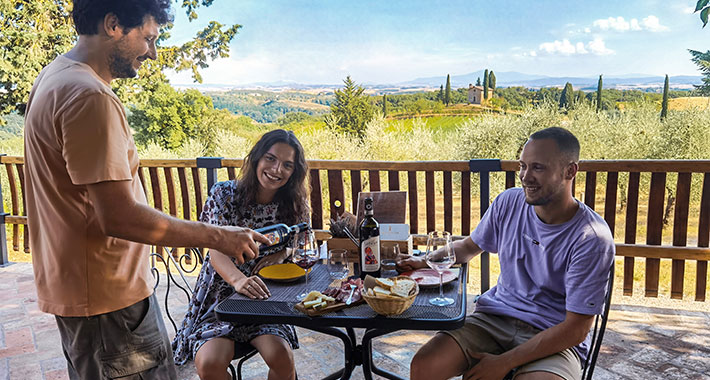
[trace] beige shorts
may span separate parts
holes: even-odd
[[[525,342],[541,331],[541,330],[515,318],[475,312],[467,317],[465,326],[459,329],[450,331],[441,331],[454,339],[461,348],[468,362],[468,369],[472,368],[478,361],[470,356],[467,350],[497,354],[502,354]],[[570,348],[556,354],[525,364],[516,370],[515,375],[524,373],[540,371],[553,373],[567,380],[581,380],[582,371],[580,358],[574,349]]]

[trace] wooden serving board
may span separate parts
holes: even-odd
[[[294,306],[296,310],[297,310],[309,316],[318,316],[332,312],[338,311],[346,308],[355,306],[364,303],[364,299],[361,298],[359,301],[351,303],[350,305],[346,305],[346,304],[342,302],[338,302],[319,309],[306,308],[301,301]]]

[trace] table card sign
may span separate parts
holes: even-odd
[[[380,237],[382,246],[391,246],[395,244],[399,245],[400,252],[403,253],[411,254],[413,247],[412,238],[409,232],[410,228],[408,224],[402,223],[380,223]]]

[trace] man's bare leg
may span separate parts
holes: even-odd
[[[438,333],[416,352],[411,364],[410,375],[411,380],[424,380],[447,379],[459,375],[465,371],[468,365],[466,357],[457,342],[450,336],[444,333]]]

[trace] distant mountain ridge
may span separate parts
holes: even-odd
[[[521,86],[530,88],[553,87],[562,87],[569,81],[575,89],[589,90],[596,89],[598,76],[582,77],[556,77],[508,71],[509,72],[495,72],[497,87],[506,87]],[[332,84],[305,84],[282,80],[273,82],[261,82],[242,85],[208,84],[174,84],[180,88],[196,88],[202,91],[223,91],[233,89],[254,89],[285,90],[330,91],[342,87],[342,83]],[[634,73],[629,74],[610,76],[603,76],[603,82],[604,88],[652,90],[662,88],[665,77]],[[446,82],[446,76],[439,76],[418,78],[408,81],[393,83],[379,83],[365,82],[364,87],[372,92],[390,92],[437,89]],[[679,75],[669,77],[670,87],[674,89],[693,89],[693,85],[702,84],[702,76]],[[475,84],[478,78],[483,79],[484,69],[471,73],[451,76],[451,85],[455,88],[466,87],[470,84]]]
[[[497,87],[506,87],[521,86],[530,88],[553,87],[562,87],[569,81],[575,89],[597,88],[598,76],[590,77],[554,77],[542,75],[535,75],[516,72],[495,72]],[[644,74],[630,74],[615,76],[603,76],[603,84],[605,88],[638,88],[663,87],[665,76],[656,76]],[[669,76],[670,88],[690,88],[694,85],[702,83],[702,76]],[[484,70],[467,74],[451,76],[451,87],[466,87],[470,84],[475,84],[478,78],[483,78]],[[417,85],[431,87],[438,87],[446,82],[446,76],[436,77],[420,78],[397,84],[410,86]]]

